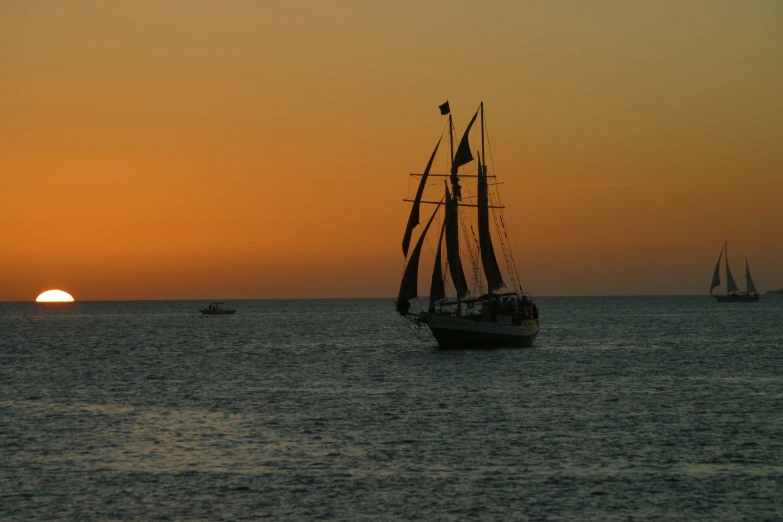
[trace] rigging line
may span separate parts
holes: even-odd
[[[403,315],[398,314],[400,318],[406,326],[413,334],[415,336],[421,340],[420,330],[421,331],[420,325],[417,325],[417,329],[416,327],[415,331],[412,325],[412,321],[409,320],[402,316]]]
[[[496,234],[500,243],[502,253],[511,285],[509,288],[514,288],[518,286],[518,282],[515,277],[515,267],[509,255],[509,248],[506,243],[507,236],[498,223],[498,219],[500,215],[500,223],[502,224],[502,213],[500,214],[494,209],[495,200],[500,198],[498,190],[491,190],[487,188],[488,199],[492,204],[489,206],[493,207],[492,218],[494,222]]]
[[[515,272],[511,277],[515,277],[515,284],[519,291],[522,292],[522,283],[516,266],[514,257],[513,253],[513,249],[509,248],[508,255],[511,260],[511,266]],[[500,221],[502,228],[502,232],[506,239],[510,242],[511,240],[508,235],[507,229],[504,222],[503,215],[501,214],[499,215]],[[508,258],[507,261],[508,264]]]
[[[428,236],[425,240],[426,243],[433,255],[433,260],[437,253],[430,242],[430,237]],[[441,226],[438,228],[443,228],[443,223],[439,220],[437,218],[435,222],[439,224]],[[441,275],[441,279],[443,280],[443,272]],[[417,296],[417,304],[418,302],[419,296]],[[418,277],[417,279],[417,285],[418,283]],[[446,288],[444,283],[444,289]]]
[[[448,256],[446,256],[445,261],[443,268],[442,279],[444,283],[444,292],[447,296],[451,290],[453,285],[449,285],[449,279],[447,275],[449,272],[449,265]],[[454,288],[454,295],[456,295],[456,288]]]
[[[483,283],[480,277],[479,270],[479,264],[478,260],[481,252],[477,249],[474,253],[467,230],[468,227],[465,225],[464,214],[461,214],[461,219],[463,227],[463,232],[466,239],[466,244],[470,257],[472,266],[474,283],[474,289],[483,292]],[[472,229],[472,223],[477,221],[477,212],[476,207],[466,207],[472,209],[468,212],[470,213],[471,231]],[[468,194],[468,198],[471,199],[478,196],[473,196],[470,189],[470,185],[466,185],[464,189]]]
[[[500,217],[504,235],[509,239],[509,252],[511,260],[511,267],[513,267],[514,274],[516,278],[515,284],[522,293],[522,283],[513,253],[513,247],[516,243],[516,239],[514,226],[513,211],[509,211],[509,216],[511,220],[510,224],[511,228],[511,237],[509,238],[506,232],[506,228],[502,218],[503,214],[501,208]],[[493,169],[495,169],[495,158],[492,147],[489,132],[489,126],[485,115],[485,133],[487,138],[488,146],[490,153],[490,159]],[[495,173],[498,178],[500,178],[502,174],[502,168],[500,164],[500,158],[497,157],[498,167]],[[502,205],[502,199],[498,190],[497,195],[497,200],[501,207]],[[493,208],[493,215],[495,211]]]
[[[510,261],[510,257],[505,239],[509,239],[505,233],[505,230],[501,231],[498,225],[498,216],[493,209],[493,217],[495,224],[496,231],[498,236],[507,270],[513,287],[518,287],[518,282],[515,277],[515,273],[513,269],[513,265]],[[502,216],[499,217],[502,224]]]
[[[499,214],[494,207],[494,205],[489,205],[492,210],[492,218],[494,222],[496,236],[500,245],[510,284],[504,286],[510,289],[517,287],[513,266],[509,261],[508,247],[504,238],[504,234],[501,230],[498,224],[498,216],[500,215],[502,224],[502,213]],[[497,191],[491,191],[488,186],[488,200],[493,203],[497,195]]]
[[[430,250],[431,253],[435,254],[435,250],[430,242],[431,237],[427,236],[425,238],[425,242]],[[403,260],[403,265],[402,269],[403,275],[409,259],[407,257]],[[442,227],[442,224],[437,218],[434,222],[438,224]],[[418,276],[417,278],[417,283],[418,281]]]
[[[426,243],[429,248],[431,253],[435,254],[435,250],[430,242],[431,237],[426,237],[425,240]],[[441,227],[444,225],[437,219],[434,221]]]
[[[442,137],[445,131],[447,127],[448,129],[448,122],[446,122],[443,126],[441,131],[441,135]],[[413,179],[413,176],[409,176],[408,187],[408,192],[409,198],[411,193],[410,186],[410,180]]]
[[[430,236],[426,236],[424,241],[427,245],[431,252],[435,255],[435,250],[430,242],[431,238]],[[403,274],[407,266],[408,258],[403,259]],[[439,224],[442,228],[442,223],[437,218],[434,222]],[[416,295],[417,304],[421,305],[418,300],[420,296]],[[417,287],[418,285],[418,273],[417,275]],[[417,289],[417,295],[418,293],[418,287]]]
[[[507,244],[509,239],[505,228],[502,213],[497,213],[493,208],[493,218],[497,235],[498,235],[507,269],[512,285],[515,288],[519,287],[518,275],[516,272],[516,267],[513,261],[513,255],[509,244]],[[500,225],[498,222],[499,219]]]
[[[471,243],[471,239],[467,231],[467,226],[465,222],[465,212],[459,212],[458,208],[458,212],[460,223],[464,238],[464,244],[471,262],[471,267],[473,271],[474,289],[477,285],[477,262],[475,257],[473,251]]]
[[[515,263],[515,257],[514,259],[513,249],[510,249],[510,254],[514,268],[516,272],[517,281],[519,288],[520,291],[522,291],[522,281],[520,276],[519,275],[517,267]],[[503,225],[504,227],[504,234],[506,233],[505,230],[505,225]],[[502,217],[501,215],[501,222],[503,222]]]
[[[478,265],[474,268],[476,283],[477,291],[477,295],[483,295],[483,283],[478,270]],[[470,228],[473,238],[473,242],[477,252],[477,258],[480,259],[480,245],[473,226],[471,224]]]
[[[490,162],[492,166],[493,171],[497,177],[504,177],[503,167],[500,164],[500,158],[497,158],[497,170],[495,167],[495,158],[493,152],[489,130],[489,125],[488,121],[486,117],[486,109],[485,112],[485,132],[487,144],[487,148],[489,151]]]
[[[481,252],[480,245],[476,240],[475,232],[473,230],[472,223],[478,223],[478,205],[475,207],[470,207],[471,219],[471,231],[473,234],[474,243],[476,248],[476,257],[473,268],[474,272],[474,278],[478,293],[477,295],[483,294],[483,279],[479,267],[479,261],[481,258]],[[471,199],[476,198],[477,202],[478,195],[473,196],[471,190],[471,186],[467,186],[466,189]],[[477,175],[481,166],[480,164],[476,170]]]

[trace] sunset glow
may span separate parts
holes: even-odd
[[[328,297],[390,297],[396,294],[403,268],[400,245],[409,210],[409,173],[421,171],[446,124],[437,106],[449,99],[458,137],[482,100],[487,108],[488,140],[509,212],[513,251],[525,289],[537,295],[573,295],[706,293],[717,252],[728,239],[733,260],[749,256],[760,291],[783,287],[783,243],[778,238],[783,216],[783,66],[783,2],[672,2],[565,2],[498,1],[482,13],[479,39],[474,5],[466,0],[443,3],[310,2],[304,12],[299,3],[239,2],[85,2],[0,2],[0,223],[0,301],[26,299],[49,281],[67,281],[83,300]]]
[[[36,302],[41,303],[63,303],[74,302],[73,297],[69,293],[59,290],[49,290],[42,293],[36,298]]]

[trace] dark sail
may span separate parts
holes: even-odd
[[[739,291],[737,286],[734,279],[730,271],[729,263],[728,258],[727,244],[724,245],[725,257],[725,263],[727,286],[727,293],[731,293]]]
[[[486,166],[480,165],[479,169],[478,186],[478,223],[480,250],[483,269],[486,277],[489,292],[492,292],[504,286],[502,277],[493,248],[489,225],[488,190],[486,171]]]
[[[747,258],[746,259],[746,286],[747,292],[751,294],[754,294],[759,293],[758,292],[752,280],[749,270]]]
[[[449,265],[449,270],[457,293],[457,297],[461,298],[468,294],[468,287],[461,264],[459,248],[459,224],[458,207],[456,195],[453,198],[446,187],[446,210],[445,229],[447,252],[447,257]]]
[[[419,224],[420,215],[419,214],[420,202],[432,164],[443,136],[441,136],[428,162],[421,179],[411,211],[402,244],[404,256],[407,257],[410,242],[413,229]]]
[[[458,168],[463,165],[468,163],[474,159],[470,150],[469,135],[471,128],[475,121],[478,114],[478,110],[474,115],[467,127],[463,136],[460,142],[457,150],[452,162],[451,175],[451,180],[454,194],[457,199],[461,199],[461,188],[457,174]]]
[[[420,255],[423,243],[428,230],[440,206],[440,202],[436,207],[435,211],[427,223],[412,253],[403,275],[398,295],[397,304],[397,311],[402,314],[406,314],[410,306],[408,301],[417,296],[417,278]]]
[[[458,147],[458,148],[454,157],[453,163],[454,169],[468,163],[474,159],[470,150],[469,135],[471,128],[475,121],[478,114],[478,110],[474,115],[467,127]]]
[[[710,287],[710,295],[712,295],[713,289],[721,284],[719,270],[721,260],[724,250],[725,244],[720,253],[718,260],[716,264]]]
[[[431,306],[441,299],[445,298],[445,289],[444,285],[441,260],[442,244],[445,227],[445,222],[441,229],[437,250],[435,258],[431,284],[430,293],[430,304]]]

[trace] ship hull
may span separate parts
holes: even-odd
[[[538,319],[525,320],[520,324],[505,324],[481,320],[477,320],[440,314],[424,313],[419,314],[423,322],[427,324],[438,343],[439,347],[446,349],[468,349],[514,347],[531,347],[540,329]]]
[[[746,294],[744,295],[717,295],[713,296],[717,301],[722,303],[727,302],[755,302],[759,301],[759,294]]]

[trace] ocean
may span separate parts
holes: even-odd
[[[0,303],[0,518],[14,520],[461,520],[783,520],[783,296],[763,295],[759,304],[717,304],[705,296],[538,298],[542,329],[534,348],[440,351],[428,335],[417,338],[395,314],[392,299],[234,301],[236,316],[207,317],[198,313],[205,301],[81,302],[60,308],[24,303]]]

